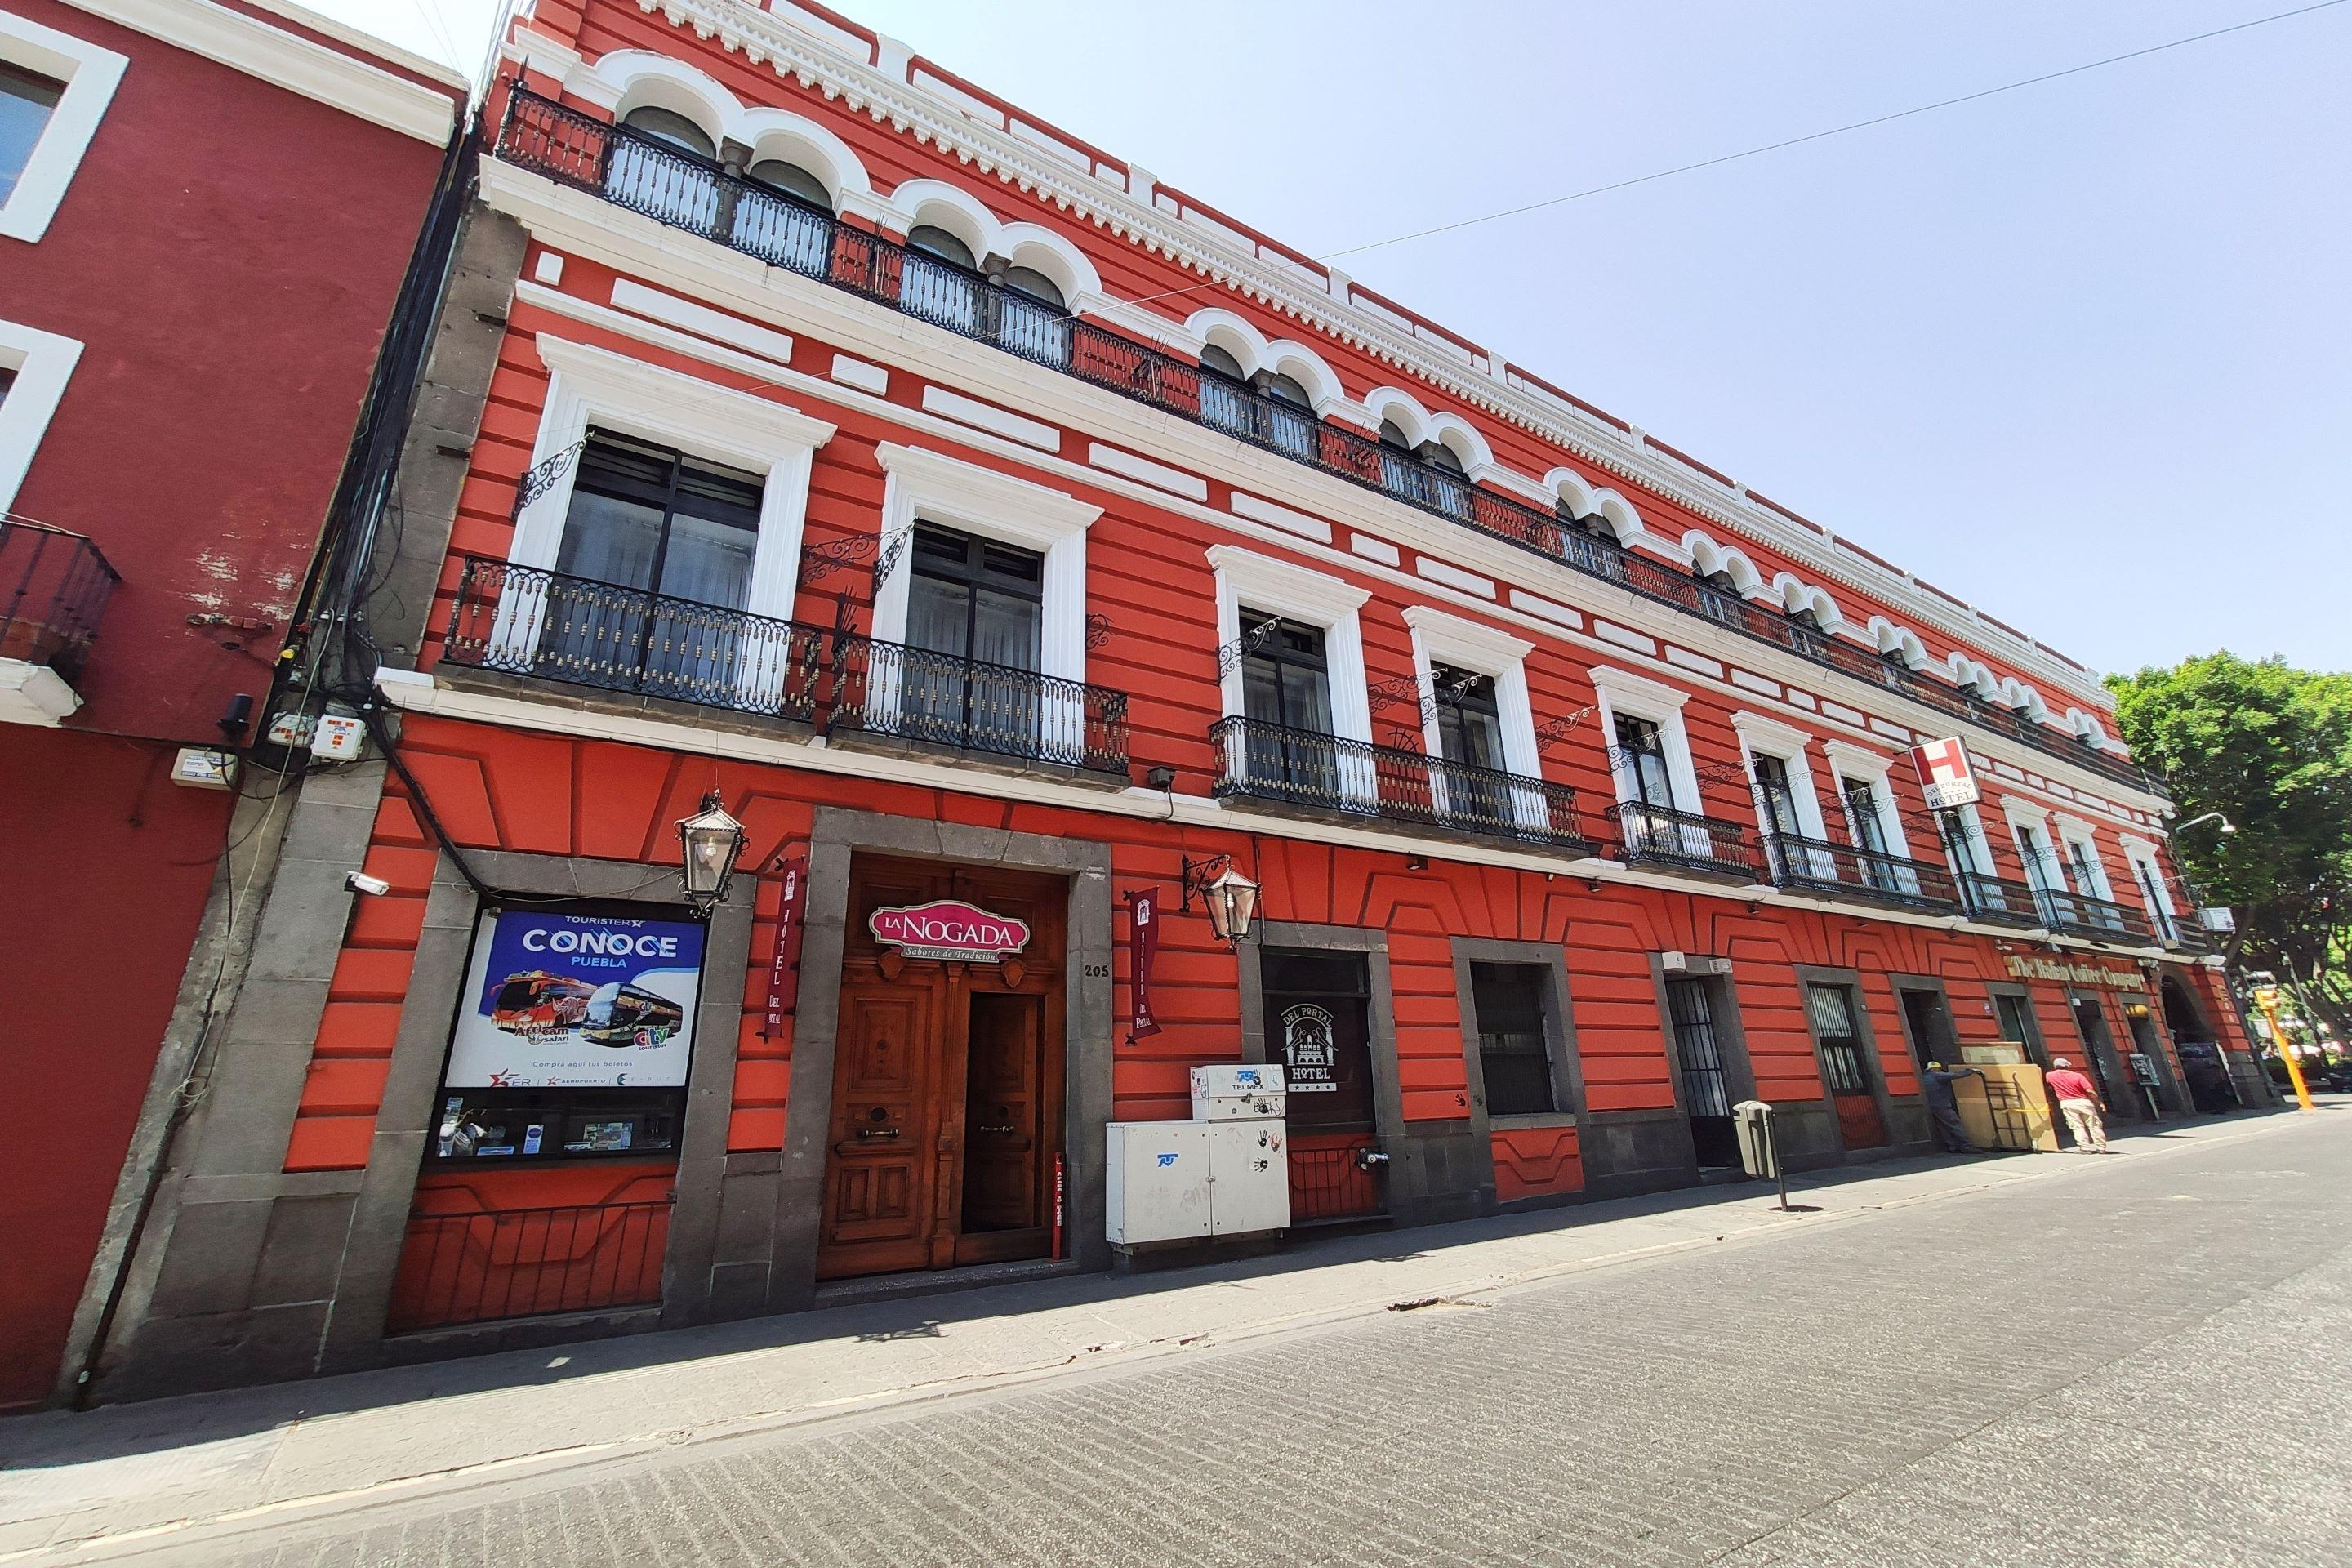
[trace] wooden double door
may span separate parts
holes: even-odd
[[[828,1156],[817,1269],[821,1279],[1047,1257],[1053,1247],[1055,1180],[1065,1121],[1064,970],[1067,889],[1063,879],[933,863],[861,858],[854,865],[841,990]],[[960,899],[1028,923],[1031,941],[1018,954],[990,963],[912,958],[874,942],[867,919],[875,909]]]

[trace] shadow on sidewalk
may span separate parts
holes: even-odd
[[[295,1425],[429,1400],[561,1384],[587,1378],[830,1341],[877,1342],[942,1339],[950,1329],[1056,1309],[1115,1303],[1211,1283],[1248,1289],[1337,1265],[1420,1260],[1460,1246],[1727,1207],[1769,1209],[1776,1194],[1767,1184],[1740,1181],[1540,1208],[1433,1225],[1295,1239],[1280,1253],[1147,1272],[1073,1274],[703,1326],[652,1331],[248,1388],[103,1406],[89,1412],[43,1412],[0,1420],[0,1467],[23,1473],[252,1437]],[[1888,1178],[1972,1164],[2008,1169],[2012,1162],[1935,1153],[1790,1174],[1790,1194],[1865,1199],[1832,1205],[1848,1211],[1867,1206],[1866,1189]],[[2126,1124],[2113,1134],[2117,1142],[2179,1136],[2176,1129],[2274,1115],[2260,1109],[2161,1125]],[[1277,1296],[1268,1296],[1269,1317],[1285,1310]],[[566,1441],[563,1433],[549,1432],[546,1447]]]

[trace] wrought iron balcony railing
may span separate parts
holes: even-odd
[[[2157,938],[2145,912],[2112,900],[2063,890],[2044,888],[2034,889],[2044,928],[2055,932],[2095,941],[2143,946],[2153,945]]]
[[[827,732],[852,731],[948,749],[976,752],[1124,777],[1129,771],[1126,694],[1023,669],[856,636],[839,638],[841,674]]]
[[[1430,467],[1372,438],[1159,350],[1049,307],[981,274],[883,238],[770,186],[516,86],[510,92],[494,151],[503,162],[585,191],[656,221],[1143,403],[1437,515],[1879,687],[1932,704],[2126,784],[2162,793],[2158,780],[2042,725],[1969,699],[1844,640],[1717,589],[1571,525],[1570,521]]]
[[[470,557],[461,569],[443,656],[450,663],[807,722],[814,719],[832,664],[825,634],[793,623],[486,558]]]
[[[80,675],[109,598],[120,577],[95,543],[87,537],[27,520],[0,517],[0,658],[48,667],[69,683]]]
[[[1963,914],[1978,921],[2025,929],[2040,929],[2044,922],[2033,889],[2022,882],[1989,874],[1964,872],[1956,875]]]
[[[1526,776],[1446,761],[1404,748],[1383,746],[1240,717],[1227,717],[1212,725],[1209,735],[1218,753],[1215,795],[1272,801],[1584,856],[1593,849],[1571,789]]]
[[[1707,875],[1756,879],[1763,871],[1747,829],[1736,823],[1637,802],[1612,804],[1603,814],[1618,825],[1624,858],[1628,864],[1654,863]]]
[[[462,566],[442,657],[450,664],[809,723],[831,732],[856,732],[1120,776],[1128,772],[1126,695],[1103,688],[479,557]]]
[[[1949,870],[1942,865],[1799,836],[1768,832],[1763,837],[1767,864],[1776,887],[1857,901],[1941,913],[1957,911],[1961,899]]]

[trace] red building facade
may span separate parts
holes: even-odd
[[[1430,1220],[1685,1184],[1728,1163],[1731,1104],[1770,1100],[1791,1164],[1822,1165],[1925,1146],[1918,1067],[1996,1040],[2095,1064],[2120,1113],[2210,1108],[2252,1065],[2163,842],[2169,802],[2105,732],[2093,672],[1545,382],[832,13],[780,0],[542,0],[504,44],[473,222],[519,243],[494,355],[415,638],[376,681],[399,732],[391,765],[304,799],[383,894],[268,913],[306,921],[316,979],[264,1032],[233,1025],[221,1082],[258,1112],[205,1138],[149,1265],[161,1282],[109,1352],[117,1394],[342,1368],[554,1335],[753,1314],[995,1272],[1105,1267],[1105,1123],[1185,1117],[1192,1067],[1260,1060],[1291,1069],[1292,1208],[1297,1224]],[[711,795],[747,828],[740,874],[704,924],[679,909],[677,825]],[[875,912],[944,906],[1019,922],[1024,940],[1000,952],[889,941]],[[1929,812],[1908,751],[1962,738],[1983,786],[1975,807]],[[1255,931],[1220,941],[1194,894],[1225,868],[1259,886]],[[622,939],[661,962],[583,972],[550,955]],[[515,1070],[565,1026],[596,1048]]]
[[[235,750],[247,739],[238,697],[257,703],[333,491],[384,326],[467,88],[445,71],[262,6],[7,0],[0,7],[0,86],[8,111],[0,156],[0,903],[13,912],[0,977],[16,1010],[12,1132],[0,1154],[0,1229],[16,1239],[0,1294],[0,1409],[47,1397],[104,1234],[121,1240],[117,1184],[240,801],[228,790],[186,787],[174,777],[182,748]]]

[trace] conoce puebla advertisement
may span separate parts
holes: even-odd
[[[677,1087],[687,1082],[705,929],[698,923],[509,909],[488,912],[477,938],[467,990],[453,1038],[446,1085],[450,1088]]]

